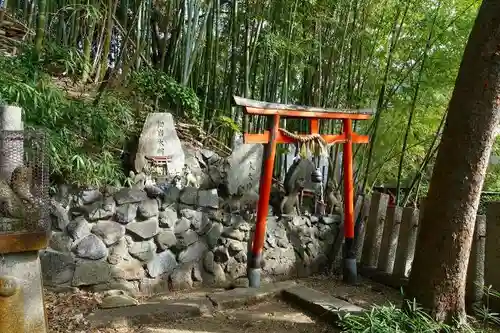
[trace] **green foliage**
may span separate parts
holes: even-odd
[[[484,288],[484,303],[473,304],[473,309],[475,317],[470,317],[467,324],[455,325],[449,325],[437,322],[433,318],[414,302],[406,301],[405,306],[400,308],[392,304],[381,306],[374,306],[371,311],[360,315],[348,315],[341,316],[339,325],[343,330],[343,332],[356,333],[367,332],[376,333],[397,332],[402,333],[447,332],[484,333],[496,331],[491,329],[492,325],[500,325],[500,318],[498,313],[491,312],[490,305],[491,298],[500,298],[500,294],[489,286]]]
[[[53,77],[46,73],[47,67],[55,64],[72,75],[78,71],[78,56],[70,50],[64,54],[60,48],[49,46],[39,63],[33,63],[31,47],[19,57],[10,57],[0,56],[0,100],[7,104],[23,107],[26,129],[41,129],[48,134],[48,152],[52,180],[59,180],[79,186],[99,187],[107,184],[118,185],[126,181],[122,166],[121,156],[128,139],[138,134],[137,130],[142,127],[142,119],[136,118],[137,113],[128,96],[122,95],[116,91],[104,93],[100,102],[96,107],[91,100],[69,98],[67,92],[55,85]],[[197,110],[196,97],[187,89],[183,90],[164,77],[158,81],[172,89],[161,93],[165,99],[168,93],[173,93],[172,105],[176,106],[173,100],[181,101],[183,107],[189,107],[193,114]],[[137,86],[140,90],[152,92],[148,87]],[[143,80],[142,84],[149,84]]]
[[[402,309],[390,304],[386,306],[374,306],[371,311],[365,314],[359,316],[351,315],[347,315],[341,318],[340,325],[344,332],[360,333],[363,332],[382,333],[393,332],[407,333],[440,332],[451,332],[452,328],[450,326],[436,322],[426,313],[414,303],[408,302],[408,309]]]
[[[179,84],[171,77],[165,73],[154,69],[146,68],[132,73],[131,78],[131,83],[132,89],[138,92],[138,96],[142,102],[146,102],[152,107],[158,106],[163,109],[167,110],[172,109],[176,110],[180,107],[181,111],[180,116],[188,118],[195,121],[200,119],[199,108],[199,100],[193,89],[184,86]]]
[[[493,298],[500,299],[500,293],[497,291],[492,289],[492,285],[484,287],[484,303],[473,304],[473,310],[476,317],[481,323],[482,327],[486,328],[490,324],[496,325],[500,325],[500,318],[499,314],[491,311],[490,306],[490,300]]]
[[[237,133],[241,132],[241,128],[234,120],[229,117],[225,116],[220,116],[219,118],[218,116],[217,123],[218,123],[220,128],[223,129],[230,130]]]
[[[430,333],[434,332],[444,333],[449,332],[480,333],[487,332],[482,328],[478,328],[475,322],[470,321],[475,325],[468,324],[454,325],[449,325],[437,322],[428,314],[414,302],[407,301],[406,305],[403,309],[391,304],[383,306],[374,306],[371,311],[360,315],[352,315],[348,314],[340,318],[340,326],[344,332],[355,333],[363,333],[367,332],[376,333],[386,333],[390,332],[405,333]]]
[[[39,63],[51,74],[64,74],[74,76],[81,73],[84,62],[82,54],[75,48],[63,47],[62,45],[52,42],[48,42],[44,44],[44,49]]]
[[[50,167],[52,176],[80,186],[99,186],[111,183],[115,184],[124,179],[119,156],[119,152],[129,134],[128,130],[133,122],[132,109],[124,100],[106,94],[101,104],[95,108],[89,101],[77,101],[68,99],[65,92],[54,85],[51,78],[31,63],[28,52],[23,56],[16,58],[0,57],[0,96],[2,100],[11,105],[17,105],[23,108],[27,128],[40,128],[48,134],[48,148]],[[37,74],[37,80],[33,79],[33,69]]]

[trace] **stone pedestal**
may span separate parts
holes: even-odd
[[[44,333],[48,332],[46,321],[43,296],[42,280],[38,252],[23,252],[25,253],[8,254],[4,255],[0,263],[0,332],[25,333]]]

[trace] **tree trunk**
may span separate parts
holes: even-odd
[[[431,181],[417,244],[418,249],[415,256],[407,292],[407,298],[414,299],[424,307],[430,310],[434,318],[440,321],[450,322],[454,319],[465,321],[465,292],[466,274],[479,199],[500,114],[500,0],[484,0],[480,8],[466,47],[449,106],[449,110]]]

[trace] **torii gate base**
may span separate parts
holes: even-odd
[[[354,199],[352,162],[353,156],[352,143],[369,143],[369,137],[352,133],[352,120],[365,120],[370,118],[372,114],[372,109],[352,110],[324,109],[262,102],[234,96],[234,104],[244,107],[244,112],[249,115],[269,116],[270,120],[269,129],[262,134],[244,134],[244,143],[261,143],[265,144],[262,172],[260,181],[258,206],[255,231],[250,252],[248,253],[247,270],[250,287],[258,288],[260,284],[261,272],[261,264],[263,257],[263,247],[265,240],[267,216],[269,204],[273,170],[277,143],[295,143],[297,140],[285,134],[279,127],[280,117],[310,118],[310,135],[319,135],[319,119],[335,119],[343,121],[343,130],[341,134],[333,135],[320,135],[327,144],[338,143],[343,143],[344,204],[344,235],[345,239],[343,255],[343,278],[346,283],[355,284],[357,280],[356,253],[354,247]]]

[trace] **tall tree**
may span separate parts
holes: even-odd
[[[500,114],[500,0],[484,0],[480,8],[466,47],[451,100],[445,126],[436,161],[425,206],[417,244],[418,250],[415,256],[407,292],[407,296],[411,299],[415,298],[423,307],[430,309],[436,320],[450,322],[454,319],[464,321],[466,317],[465,308],[465,290],[466,274],[475,222],[481,191]]]

